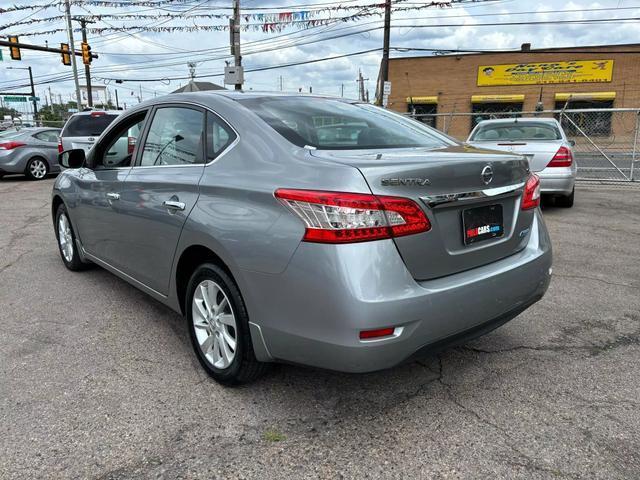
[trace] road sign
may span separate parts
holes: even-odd
[[[3,61],[3,58],[2,49],[0,49],[0,61]]]
[[[389,81],[385,81],[383,87],[383,92],[385,95],[389,95],[391,92],[391,82]]]
[[[30,101],[34,101],[34,100],[38,102],[40,101],[40,97],[35,96],[37,97],[30,96],[29,98],[28,96],[28,100]]]
[[[5,102],[25,102],[27,101],[27,97],[25,96],[5,96],[3,97]]]

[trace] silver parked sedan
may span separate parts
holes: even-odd
[[[223,384],[237,384],[255,379],[269,362],[290,362],[349,372],[366,372],[382,369],[488,332],[509,321],[544,295],[550,280],[552,257],[550,240],[539,210],[539,182],[523,157],[462,146],[429,127],[370,105],[322,97],[225,91],[169,95],[134,107],[111,124],[85,156],[83,148],[63,152],[61,160],[66,169],[53,188],[52,213],[62,261],[71,270],[80,270],[90,263],[98,264],[185,316],[196,355],[207,372]],[[130,153],[118,146],[134,132],[140,132]]]
[[[26,128],[13,132],[7,132],[0,137],[0,178],[7,174],[24,174],[31,179],[38,180],[45,178],[48,173],[57,173],[60,169],[58,162],[58,137],[60,133],[60,129],[42,127],[44,128]]]
[[[556,197],[556,204],[563,207],[573,207],[575,192],[575,182],[577,169],[572,150],[573,144],[566,136],[561,126],[557,120],[552,118],[511,118],[507,119],[486,120],[479,123],[470,134],[467,143],[482,148],[493,149],[522,154],[528,158],[532,169],[540,178],[542,194]]]

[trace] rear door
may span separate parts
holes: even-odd
[[[162,294],[167,294],[174,253],[184,224],[199,195],[199,181],[203,174],[206,155],[204,135],[205,123],[205,111],[198,107],[180,104],[167,104],[155,108],[141,148],[141,154],[126,180],[120,198],[123,220],[120,240],[126,247],[122,261],[126,266],[126,272],[150,288]]]
[[[408,269],[417,280],[437,278],[484,265],[509,256],[524,248],[533,216],[532,211],[520,211],[520,204],[524,184],[529,174],[528,162],[521,157],[480,150],[468,147],[455,146],[440,150],[414,149],[367,151],[313,151],[311,155],[347,163],[359,169],[374,194],[411,198],[419,204],[432,224],[431,230],[420,234],[397,237],[394,241]],[[482,235],[482,241],[465,238],[465,231],[489,224],[500,225],[501,229],[493,235]]]

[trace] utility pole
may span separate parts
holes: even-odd
[[[384,82],[388,81],[389,71],[389,58],[390,36],[391,8],[391,0],[385,0],[384,6],[385,10],[384,15],[383,51],[381,66],[380,77],[378,85],[376,103],[381,106],[382,103]]]
[[[240,37],[240,0],[233,0],[233,36],[234,58],[234,62],[236,69],[236,71],[241,70],[241,62]],[[235,90],[242,90],[242,83],[235,83]]]
[[[30,80],[31,92],[33,105],[33,109],[34,123],[37,122],[38,116],[37,99],[36,101],[35,89],[32,72],[32,69],[30,65],[28,68]]]
[[[341,86],[341,97],[344,97],[344,83],[342,83]]]
[[[75,48],[73,36],[73,31],[71,19],[70,2],[69,0],[64,0],[65,10],[65,14],[67,26],[67,31],[69,46],[69,48],[72,53],[71,57],[72,65],[75,87],[75,91],[78,111],[82,110],[81,109],[81,96],[78,76],[78,72],[75,52]]]
[[[362,102],[368,101],[367,96],[365,93],[365,85],[364,81],[369,80],[368,78],[364,79],[361,71],[359,68],[358,79],[356,80],[359,84],[358,89],[359,93],[358,97],[360,101],[364,101]]]
[[[116,110],[119,110],[120,108],[119,106],[118,91],[119,90],[115,89],[115,94],[116,106]]]
[[[141,104],[142,100],[142,91],[141,84],[139,84],[139,101]]]
[[[91,82],[90,65],[85,63],[84,65],[86,85],[87,91],[88,107],[93,107],[92,88]],[[86,19],[79,19],[82,33],[82,42],[87,43],[86,24]]]
[[[279,77],[279,86],[281,93],[283,90],[283,78],[281,74]]]
[[[37,102],[35,94],[35,89],[32,72],[32,66],[26,67],[6,67],[7,69],[18,70],[28,70],[29,74],[31,93],[31,98],[33,106],[33,116],[34,124],[37,120],[38,112],[37,106]]]

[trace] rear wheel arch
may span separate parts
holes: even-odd
[[[182,252],[178,261],[176,268],[175,278],[176,282],[176,293],[182,315],[185,314],[186,310],[185,298],[189,281],[192,275],[198,267],[205,263],[212,263],[223,269],[228,276],[237,284],[235,277],[228,266],[214,251],[207,247],[202,245],[191,245]]]

